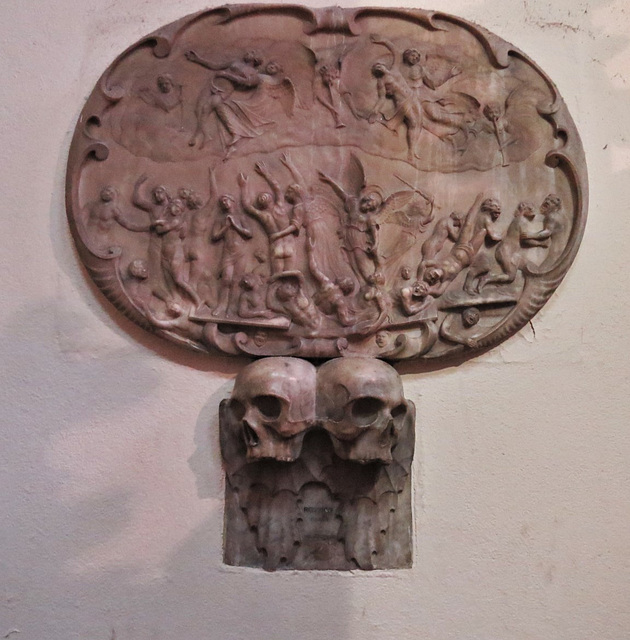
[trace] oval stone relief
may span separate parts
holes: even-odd
[[[164,27],[123,52],[102,76],[83,109],[72,144],[67,177],[68,216],[81,257],[97,286],[120,311],[147,330],[198,351],[314,358],[366,355],[392,360],[416,358],[431,367],[486,350],[518,331],[541,308],[559,284],[575,256],[586,220],[587,182],[582,148],[575,126],[553,82],[521,51],[478,26],[440,12],[381,8],[315,9],[286,5],[242,5],[205,11]]]

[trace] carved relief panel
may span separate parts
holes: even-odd
[[[167,26],[124,52],[103,75],[84,109],[73,141],[68,174],[68,211],[80,253],[96,283],[119,309],[146,329],[197,350],[237,354],[315,357],[370,355],[392,360],[418,358],[422,366],[480,352],[511,336],[538,311],[558,285],[575,255],[585,222],[586,184],[582,150],[574,125],[553,83],[525,54],[481,28],[440,12],[375,8],[314,10],[286,5],[239,5],[209,10]]]
[[[79,252],[94,282],[120,311],[148,331],[197,351],[267,357],[244,367],[220,410],[221,451],[227,474],[225,560],[228,564],[278,569],[348,569],[403,568],[411,565],[411,470],[416,410],[403,393],[401,380],[386,360],[416,359],[418,370],[449,364],[493,347],[522,328],[553,294],[575,257],[586,221],[587,181],[582,148],[575,126],[553,82],[522,52],[482,28],[441,12],[382,8],[314,9],[289,5],[236,5],[207,10],[166,26],[123,52],[103,74],[82,112],[71,147],[67,179],[68,216]],[[318,366],[300,358],[329,361]]]

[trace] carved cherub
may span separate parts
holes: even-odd
[[[345,46],[315,50],[309,47],[305,47],[312,57],[312,63],[315,69],[314,84],[313,92],[316,100],[326,108],[332,116],[336,128],[342,128],[347,125],[343,122],[342,109],[344,102],[355,117],[359,117],[352,103],[350,93],[341,86],[342,65],[344,59],[353,47]]]
[[[157,76],[155,88],[144,87],[139,90],[138,95],[144,102],[165,112],[169,113],[179,106],[181,112],[181,117],[183,117],[182,85],[176,84],[171,74],[165,73]]]

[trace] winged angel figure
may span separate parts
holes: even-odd
[[[393,258],[400,259],[415,242],[418,233],[422,233],[427,225],[433,220],[434,201],[432,197],[410,185],[411,190],[399,191],[384,199],[381,187],[368,184],[362,162],[352,153],[343,170],[343,186],[324,173],[319,172],[320,179],[331,187],[344,206],[345,217],[342,222],[341,234],[344,248],[348,255],[355,273],[368,284],[375,285],[384,282],[382,271]],[[391,233],[385,234],[381,243],[379,229],[383,225],[392,225],[396,228]]]
[[[211,117],[212,115],[227,157],[233,152],[237,143],[243,139],[254,138],[263,134],[263,127],[275,124],[273,117],[273,106],[276,102],[286,117],[292,117],[298,101],[294,84],[285,74],[279,62],[272,60],[265,63],[257,53],[252,51],[246,52],[241,60],[219,63],[207,60],[191,50],[186,52],[185,56],[189,61],[215,72],[206,87],[200,92],[195,109],[196,128],[188,145],[203,148],[207,140],[212,139]]]

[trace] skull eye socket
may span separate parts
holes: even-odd
[[[407,408],[405,404],[400,404],[398,405],[392,409],[391,414],[392,418],[395,420],[399,418],[403,418],[406,414]]]
[[[363,397],[355,400],[352,405],[351,412],[352,417],[355,422],[360,425],[369,425],[375,421],[384,407],[384,402],[378,398],[372,397]]]
[[[252,403],[260,412],[264,418],[274,420],[279,418],[282,412],[282,402],[280,398],[270,395],[261,395],[253,398]]]
[[[229,405],[229,409],[237,421],[241,421],[245,414],[245,408],[243,404],[238,400],[232,399]]]

